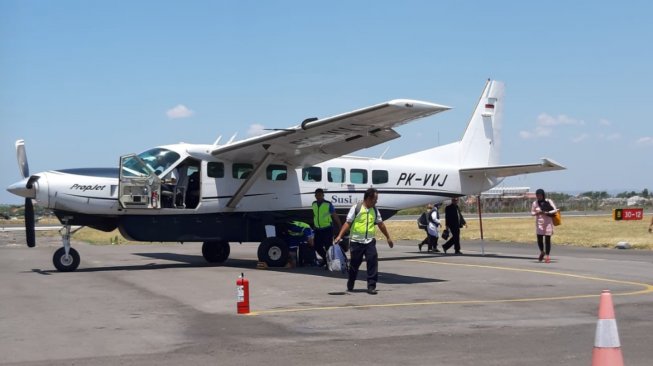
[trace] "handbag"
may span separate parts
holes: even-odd
[[[559,210],[558,209],[552,218],[552,221],[554,226],[558,226],[561,225],[561,215]]]
[[[445,229],[442,233],[441,235],[442,239],[447,240],[449,238],[450,234],[449,229]]]

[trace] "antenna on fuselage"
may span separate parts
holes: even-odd
[[[379,157],[379,159],[382,159],[385,154],[386,154],[390,147],[391,146],[387,146],[385,150],[383,152]]]
[[[215,146],[217,146],[218,145],[220,140],[222,139],[222,135],[221,134],[213,144]]]
[[[228,145],[232,143],[236,137],[237,136],[237,132],[233,134],[231,138],[227,141],[226,145]]]

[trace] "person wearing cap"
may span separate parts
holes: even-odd
[[[540,252],[538,259],[541,263],[544,259],[546,263],[550,263],[551,237],[553,234],[553,220],[552,218],[558,210],[552,200],[547,198],[544,189],[536,189],[536,201],[532,202],[531,215],[536,217],[535,222],[537,241]]]
[[[447,250],[454,246],[456,256],[457,255],[462,255],[460,244],[460,229],[463,227],[467,227],[466,222],[458,206],[458,197],[451,198],[451,203],[445,207],[445,222],[446,228],[451,233],[451,237],[446,244],[442,246],[444,252],[446,255]]]
[[[334,228],[339,230],[342,225],[333,205],[330,201],[324,199],[324,191],[321,187],[315,190],[315,200],[312,204],[313,220],[314,231],[315,237],[314,241],[315,243],[314,248],[317,253],[322,259],[322,265],[326,266],[327,251],[333,242],[334,236]],[[334,227],[334,222],[336,223],[337,227]]]

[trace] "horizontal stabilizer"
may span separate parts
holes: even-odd
[[[501,178],[518,175],[525,174],[561,170],[565,170],[565,167],[547,158],[543,158],[541,163],[537,164],[502,165],[474,168],[469,168],[461,169],[459,173],[483,173],[487,176],[491,176]]]

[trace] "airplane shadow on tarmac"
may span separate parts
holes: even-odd
[[[177,263],[150,263],[146,264],[79,268],[73,273],[78,272],[132,271],[151,270],[175,268],[192,268],[219,267],[236,268],[250,270],[256,270],[257,264],[257,260],[229,259],[224,264],[217,264],[207,263],[203,257],[199,255],[192,255],[168,253],[131,253],[135,255],[160,260],[173,261]],[[409,284],[426,283],[445,282],[445,280],[434,278],[411,276],[394,273],[379,272],[379,278],[378,282],[382,284]],[[307,267],[285,268],[268,268],[265,270],[273,272],[282,272],[292,274],[341,278],[344,282],[346,279],[346,275],[332,272],[320,267]],[[32,269],[31,272],[46,275],[56,274],[59,271],[52,269],[48,270],[38,269]],[[366,268],[363,264],[359,271],[358,280],[365,280],[366,276]],[[422,256],[417,257],[409,257],[387,258],[381,259],[379,261],[412,259],[413,258],[425,258]]]
[[[257,269],[257,260],[229,259],[223,264],[207,263],[203,257],[199,255],[176,254],[167,252],[163,253],[131,253],[134,255],[161,260],[171,261],[176,263],[151,263],[135,265],[130,265],[78,268],[75,272],[131,271],[151,270],[175,268],[190,268],[221,267],[236,268],[250,270]],[[492,254],[465,254],[460,257],[453,254],[431,253],[421,253],[417,255],[379,258],[379,262],[392,261],[436,259],[452,257],[456,258],[461,257],[470,257],[481,258],[485,257],[522,260],[534,260],[529,256],[511,256]],[[439,279],[423,277],[409,276],[393,273],[379,272],[379,283],[390,284],[430,283],[447,281]],[[345,275],[328,271],[322,268],[314,267],[299,267],[295,268],[266,268],[269,271],[325,277],[340,277],[346,279]],[[52,269],[46,270],[33,268],[30,272],[46,275],[55,274],[59,271]],[[362,265],[359,271],[358,280],[364,280],[366,275],[366,267]]]

